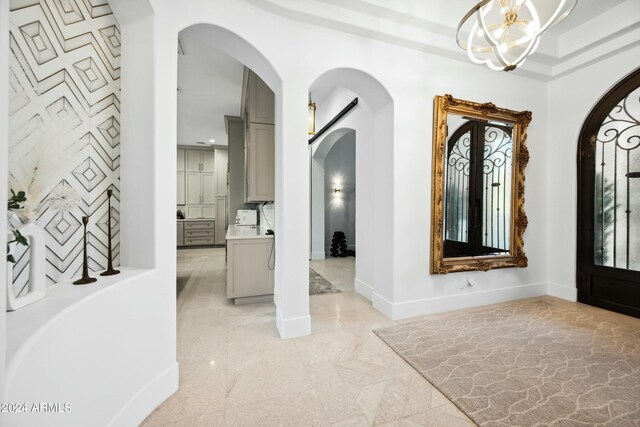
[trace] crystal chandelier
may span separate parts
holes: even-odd
[[[468,56],[474,63],[485,64],[490,68],[497,71],[511,71],[524,63],[525,59],[537,49],[542,34],[565,19],[572,12],[578,0],[482,0],[471,9],[463,18],[458,26],[456,37],[458,45],[467,51]]]

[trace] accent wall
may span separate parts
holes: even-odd
[[[108,211],[106,190],[113,187],[112,210],[112,229],[115,264],[119,264],[120,134],[120,28],[106,0],[11,0],[10,5],[9,111],[9,187],[16,191],[27,191],[27,205],[33,209],[32,216],[46,234],[48,283],[55,283],[81,275],[82,264],[82,217],[89,214],[88,237],[89,268],[94,271],[105,269],[107,262],[107,227]],[[13,269],[15,295],[21,294],[27,286],[29,255],[23,246],[15,248],[16,263]],[[57,193],[77,198],[71,209],[54,209],[49,198]],[[9,221],[16,227],[23,221],[14,215]]]

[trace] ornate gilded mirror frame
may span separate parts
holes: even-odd
[[[532,116],[530,111],[514,111],[497,107],[492,102],[483,104],[457,99],[448,94],[443,96],[436,96],[434,102],[433,160],[432,165],[432,200],[431,251],[430,270],[432,274],[443,274],[462,271],[486,271],[497,268],[518,267],[523,268],[527,266],[528,261],[524,251],[524,235],[528,222],[524,208],[525,168],[529,160],[529,153],[526,146],[527,130]],[[493,120],[512,125],[512,141],[513,145],[512,162],[510,245],[508,254],[471,256],[444,258],[444,214],[445,174],[447,146],[447,118],[450,113],[463,117],[488,121]]]

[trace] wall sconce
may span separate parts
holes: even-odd
[[[316,104],[312,101],[311,97],[311,93],[309,92],[308,115],[307,120],[308,134],[310,135],[314,135],[315,133],[316,119]]]
[[[334,187],[334,193],[340,193],[342,191],[341,188],[336,187],[335,189]]]

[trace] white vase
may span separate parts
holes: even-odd
[[[29,279],[27,293],[17,298],[13,291],[13,264],[8,263],[7,268],[7,311],[14,311],[39,300],[45,297],[46,291],[46,260],[45,235],[43,230],[32,221],[28,221],[16,229],[29,240]]]

